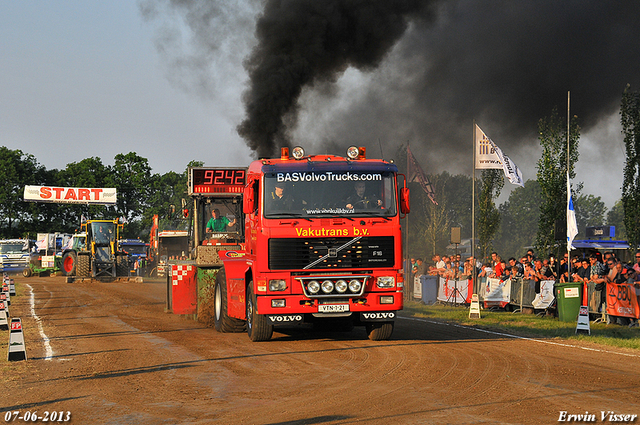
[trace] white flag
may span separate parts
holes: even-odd
[[[503,169],[502,163],[490,141],[490,140],[480,128],[476,123],[475,143],[476,155],[476,160],[475,169]]]
[[[505,175],[510,183],[524,187],[524,183],[520,169],[517,166],[508,156],[504,155],[500,148],[490,139],[484,133],[476,123],[476,147],[477,151],[476,156],[476,169],[503,169]],[[478,159],[481,154],[483,159]],[[480,132],[480,137],[477,136]]]
[[[575,249],[572,244],[573,241],[578,232],[577,224],[576,219],[575,212],[572,200],[569,174],[567,171],[567,246],[569,251]]]

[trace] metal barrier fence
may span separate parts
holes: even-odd
[[[536,282],[533,280],[517,278],[511,280],[511,284],[509,298],[509,304],[515,312],[522,311],[522,308],[535,309],[533,302],[536,298]],[[437,297],[440,280],[438,276],[424,275],[420,277],[421,289],[419,299],[424,303],[428,305],[438,302]],[[595,284],[591,282],[587,284],[587,296],[589,313],[593,316],[602,314],[602,304],[606,302],[605,290],[597,290]],[[486,285],[486,277],[478,277],[478,288],[484,288]],[[479,290],[479,299],[481,302],[485,301],[485,294],[483,290]]]

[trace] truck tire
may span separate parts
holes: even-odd
[[[370,322],[365,324],[367,334],[369,339],[373,341],[378,341],[387,340],[390,338],[394,328],[394,322]]]
[[[228,314],[228,302],[226,276],[224,268],[221,268],[217,275],[216,279],[214,301],[214,326],[217,331],[222,333],[239,332],[244,332],[246,322],[242,320],[230,317]]]
[[[32,271],[30,267],[26,267],[22,272],[23,276],[27,278],[32,276]]]
[[[91,272],[90,255],[86,254],[77,254],[77,266],[76,271],[78,277],[91,277]]]
[[[63,255],[62,260],[62,271],[64,276],[73,276],[76,274],[77,264],[77,254],[73,251],[68,251]]]
[[[124,255],[117,255],[116,258],[116,276],[129,276],[129,267],[128,256]]]
[[[249,338],[254,342],[270,340],[273,333],[273,325],[270,324],[266,316],[257,313],[256,298],[253,293],[253,282],[249,282],[247,289],[246,302],[246,314],[247,318],[246,327]]]

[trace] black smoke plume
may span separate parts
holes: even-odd
[[[398,0],[217,0],[147,0],[142,4],[165,5],[182,14],[193,33],[194,43],[205,47],[195,52],[189,64],[230,63],[241,55],[250,80],[243,96],[246,116],[236,129],[258,156],[271,156],[275,148],[302,139],[334,149],[350,144],[369,145],[374,153],[380,140],[383,146],[409,142],[428,172],[469,172],[473,119],[522,168],[532,170],[537,159],[537,121],[549,115],[555,106],[564,115],[568,91],[571,91],[571,110],[585,134],[617,111],[625,84],[640,89],[640,2],[635,0],[533,0],[464,0],[456,1]],[[346,95],[344,73],[353,76],[352,67],[360,71],[360,80]],[[599,140],[598,144],[611,148],[611,140]]]
[[[257,21],[256,34],[259,43],[245,63],[250,79],[250,87],[243,97],[246,108],[246,118],[238,127],[238,132],[259,156],[270,156],[278,145],[290,145],[287,130],[295,127],[298,110],[298,99],[304,87],[320,83],[333,82],[350,66],[363,70],[373,70],[378,66],[390,49],[405,32],[411,15],[429,10],[425,1],[415,0],[271,0],[266,3],[263,14]]]
[[[386,77],[373,78],[366,94],[351,103],[346,114],[334,117],[323,127],[307,127],[307,133],[318,132],[314,137],[324,145],[375,144],[376,139],[398,143],[408,141],[424,148],[419,155],[436,168],[443,163],[457,164],[462,153],[470,154],[472,121],[476,119],[502,147],[511,153],[536,140],[537,122],[556,106],[563,114],[568,90],[572,92],[572,115],[577,114],[584,132],[599,124],[601,119],[616,111],[625,84],[639,82],[640,27],[635,23],[640,11],[640,2],[630,1],[455,1],[436,3],[425,1],[349,1],[273,0],[267,2],[256,28],[258,43],[245,63],[251,83],[244,95],[246,118],[238,127],[238,132],[259,156],[272,154],[275,146],[289,144],[299,118],[299,99],[302,89],[336,81],[349,66],[373,74],[382,63]]]

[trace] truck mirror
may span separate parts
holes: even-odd
[[[408,214],[410,211],[410,194],[409,189],[410,188],[404,187],[400,189],[400,209],[403,214]]]
[[[250,185],[246,188],[245,188],[243,200],[243,214],[251,214],[255,211],[256,207],[255,196],[255,185]]]

